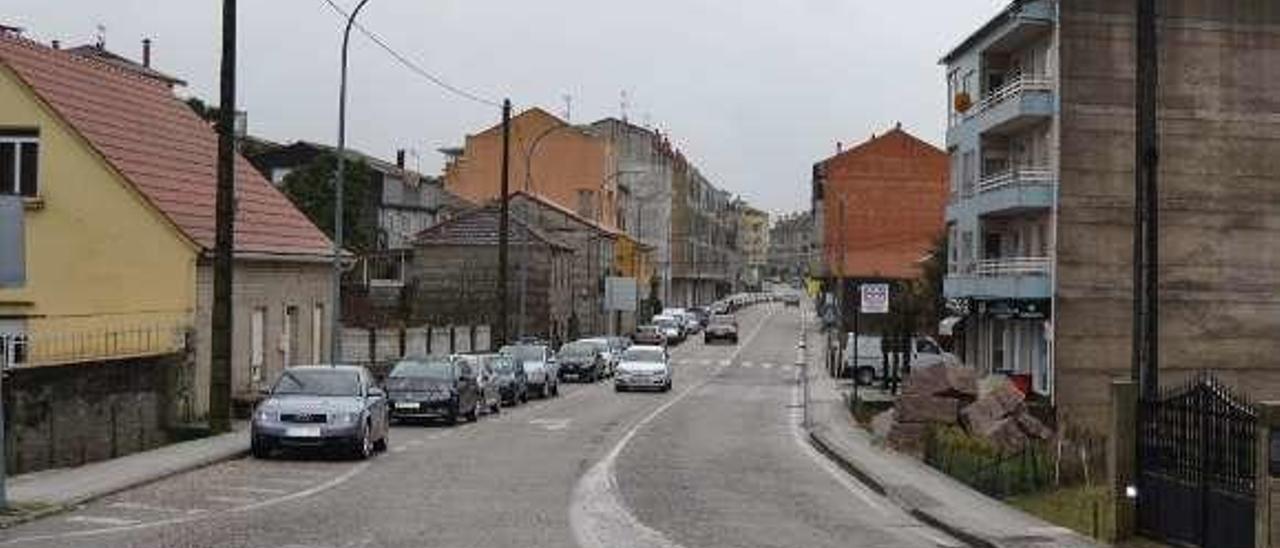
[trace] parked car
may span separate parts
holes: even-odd
[[[624,353],[614,380],[615,390],[619,392],[636,389],[654,389],[662,391],[669,391],[672,387],[672,374],[667,353],[664,348],[657,346],[634,345]]]
[[[869,385],[883,375],[884,353],[883,337],[879,335],[860,334],[857,338],[855,353],[854,333],[847,333],[843,377],[852,377],[857,385]],[[960,360],[953,354],[943,351],[936,341],[926,336],[912,336],[910,343],[910,368],[922,368],[939,366],[956,367],[961,365]]]
[[[629,345],[627,339],[620,337],[596,337],[583,340],[600,345],[605,366],[604,369],[603,377],[611,377],[616,369],[617,364],[620,360],[621,352]]]
[[[430,357],[402,360],[394,366],[388,375],[386,383],[390,408],[390,415],[393,420],[424,420],[439,419],[453,425],[460,419],[477,421],[479,410],[483,405],[480,383],[476,371],[470,359]]]
[[[607,343],[602,340],[583,339],[563,345],[556,355],[556,361],[559,368],[559,374],[561,381],[570,379],[592,383],[603,378],[607,367],[604,354],[607,350]]]
[[[489,354],[465,354],[455,356],[455,360],[462,361],[471,367],[476,377],[480,403],[480,407],[487,410],[491,413],[499,413],[502,401],[499,391],[499,385],[497,375],[491,368],[489,364]]]
[[[653,318],[653,322],[658,328],[665,340],[669,344],[678,344],[686,338],[685,326],[681,320],[673,316],[664,316],[660,315]]]
[[[691,309],[683,313],[683,320],[686,334],[695,334],[700,333],[703,327],[702,320],[696,312]]]
[[[517,362],[511,357],[498,354],[486,355],[486,362],[495,375],[500,399],[503,404],[511,405],[526,402],[528,398],[527,376],[523,367],[518,366]]]
[[[311,450],[340,449],[359,459],[369,458],[375,451],[386,450],[388,442],[388,406],[386,394],[374,384],[372,375],[364,367],[340,365],[298,366],[286,368],[255,409],[251,423],[251,453],[256,458],[268,458],[275,449],[292,449]]]
[[[499,353],[514,358],[526,373],[526,380],[530,393],[543,397],[549,397],[558,395],[559,373],[557,364],[549,347],[541,344],[520,344],[503,346]]]
[[[715,341],[730,341],[737,345],[739,337],[736,317],[732,315],[716,315],[711,317],[708,325],[704,333],[704,344],[709,344]]]
[[[636,345],[665,346],[666,342],[665,336],[657,325],[643,325],[638,327],[631,337],[632,343]]]

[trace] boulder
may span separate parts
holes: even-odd
[[[960,412],[961,421],[971,434],[981,435],[994,427],[995,423],[1010,416],[1024,412],[1025,408],[1023,400],[1024,396],[1011,384],[1006,380],[1001,383],[988,383],[991,385],[979,399],[964,407]]]
[[[970,367],[945,367],[944,370],[946,374],[947,390],[947,396],[972,400],[978,396],[978,375],[976,370]]]
[[[1028,412],[1024,410],[1023,412],[1014,415],[1019,427],[1028,437],[1038,440],[1049,440],[1053,435],[1053,431]]]
[[[933,396],[940,393],[944,393],[948,390],[947,374],[944,368],[938,367],[923,368],[913,369],[906,379],[902,391],[902,396]]]
[[[971,434],[987,439],[1003,454],[1014,453],[1024,448],[1030,439],[1020,426],[1017,418],[1011,417],[999,420],[992,424],[988,430]]]
[[[924,422],[951,425],[956,424],[959,417],[960,401],[947,397],[931,395],[904,395],[895,402],[896,418],[897,422]]]

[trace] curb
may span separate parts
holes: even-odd
[[[92,501],[125,491],[153,483],[181,474],[246,456],[251,452],[247,444],[242,448],[192,461],[156,474],[126,482],[93,492],[74,497],[64,501],[55,502],[35,501],[30,502],[47,505],[39,510],[16,517],[0,526],[0,530],[6,529],[65,512]]]
[[[820,433],[810,430],[808,438],[812,446],[838,466],[880,495],[884,496],[897,506],[920,521],[953,537],[968,545],[980,548],[1000,548],[999,545],[979,535],[945,521],[924,510],[912,506],[890,492],[874,474],[860,467],[850,459],[846,458],[831,446]]]

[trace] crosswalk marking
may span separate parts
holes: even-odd
[[[94,525],[117,526],[124,526],[142,523],[141,520],[98,516],[74,516],[66,518],[66,521],[76,523],[84,523]]]
[[[747,361],[744,361],[740,362],[740,365],[745,368],[750,368],[754,366],[753,362]]]
[[[773,367],[773,364],[771,363],[765,363],[761,364],[761,367],[765,369],[769,369]]]
[[[720,360],[719,365],[722,366],[728,366],[731,364],[731,360],[725,359],[724,360]]]

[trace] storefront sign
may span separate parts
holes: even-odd
[[[880,283],[868,283],[859,286],[861,299],[860,305],[860,311],[865,314],[885,314],[889,312],[889,308],[890,288],[888,284]]]

